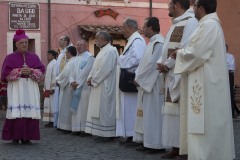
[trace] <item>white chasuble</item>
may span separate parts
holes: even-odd
[[[165,101],[166,101],[163,107],[163,111],[164,117],[163,127],[165,127],[162,132],[167,131],[163,134],[163,138],[165,135],[166,144],[171,146],[175,145],[175,147],[179,147],[180,154],[187,154],[187,141],[186,134],[184,135],[181,133],[186,133],[186,129],[187,117],[182,114],[187,112],[186,109],[187,102],[182,101],[182,97],[186,97],[187,87],[184,88],[186,80],[182,81],[180,74],[175,74],[174,71],[175,64],[175,60],[170,57],[171,53],[175,51],[177,48],[181,48],[186,46],[192,34],[198,25],[198,21],[194,16],[193,10],[187,10],[184,14],[172,20],[172,25],[166,37],[162,52],[162,56],[160,58],[157,63],[162,63],[170,69],[168,73],[165,74],[165,94],[166,96]]]
[[[108,44],[102,48],[101,49],[96,58],[91,71],[88,77],[88,80],[91,80],[91,84],[92,84],[89,101],[87,118],[85,132],[90,134],[99,136],[104,137],[115,137],[116,125],[116,79],[117,61],[118,53],[115,47]]]
[[[156,68],[156,62],[161,55],[162,48],[164,41],[163,35],[156,34],[149,39],[149,42],[144,52],[144,54],[136,71],[136,75],[135,80],[139,85],[138,96],[138,104],[136,120],[135,127],[135,133],[132,140],[139,141],[143,140],[143,145],[148,148],[158,149],[162,148],[162,116],[161,112],[164,99],[164,95],[161,88],[164,87],[163,79],[162,74],[159,74],[159,72]]]
[[[187,125],[188,131],[187,135],[188,143],[188,160],[231,160],[235,158],[234,140],[233,133],[233,126],[231,112],[231,106],[227,65],[226,60],[226,52],[224,35],[220,23],[219,19],[216,13],[212,13],[204,16],[199,22],[199,26],[193,34],[186,48],[178,50],[175,67],[175,73],[179,73],[187,75],[188,79],[188,91],[192,91],[187,96],[188,102],[188,121]],[[200,114],[204,111],[204,116]],[[203,79],[202,83],[200,82],[201,78]]]

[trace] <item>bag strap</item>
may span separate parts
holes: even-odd
[[[140,38],[135,38],[132,42],[131,44],[128,48],[123,54],[124,55],[129,49],[132,45],[136,39],[140,39],[141,40]]]

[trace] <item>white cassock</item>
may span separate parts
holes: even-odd
[[[164,41],[163,35],[156,34],[149,39],[149,42],[145,50],[144,54],[136,71],[136,75],[135,80],[139,85],[139,93],[143,92],[142,96],[138,93],[138,101],[142,101],[143,114],[143,118],[142,125],[143,129],[141,133],[141,129],[141,125],[138,129],[135,124],[135,133],[137,133],[136,137],[140,137],[141,134],[143,135],[143,141],[144,147],[156,149],[160,149],[163,148],[162,143],[162,107],[164,100],[164,91],[163,93],[164,82],[163,77],[156,68],[157,68],[156,62],[160,57],[162,53],[162,49]],[[133,140],[137,139],[134,134]],[[139,123],[137,119],[136,124]]]
[[[69,59],[68,59],[67,63],[63,70],[60,74],[56,79],[56,80],[60,87],[59,104],[59,110],[58,123],[57,127],[61,129],[71,131],[72,129],[72,115],[70,109],[70,105],[72,98],[72,94],[73,90],[69,85],[69,78],[72,71],[73,71],[76,58],[77,57],[73,57]]]
[[[72,81],[73,82],[79,83],[78,84],[77,88],[81,88],[80,100],[76,111],[72,113],[72,131],[85,131],[85,127],[86,123],[88,108],[89,98],[91,87],[87,85],[86,80],[87,82],[87,78],[92,68],[94,62],[94,58],[92,54],[87,51],[85,51],[77,57],[74,65],[74,69],[69,79],[71,85]]]
[[[231,113],[231,108],[228,73],[226,61],[226,53],[224,36],[219,19],[216,13],[205,15],[199,22],[199,26],[193,34],[186,48],[180,49],[177,53],[177,57],[175,67],[175,73],[186,74],[188,79],[188,94],[186,100],[188,104],[187,109],[187,118],[188,116],[187,125],[188,147],[188,160],[230,160],[234,159],[235,155],[232,118]]]
[[[56,74],[55,69],[56,71],[56,60],[54,59],[49,62],[49,63],[46,70],[44,86],[44,90],[55,90]],[[54,95],[55,93],[51,94],[49,97],[45,97],[44,102],[44,108],[43,117],[43,121],[50,122],[54,122]]]
[[[91,84],[92,84],[89,102],[87,118],[86,127],[85,132],[90,134],[99,136],[104,137],[114,137],[116,129],[116,75],[117,61],[118,53],[115,47],[108,44],[101,49],[97,56],[94,63],[93,67],[87,79],[91,79]]]
[[[163,117],[162,140],[163,145],[167,147],[179,147],[181,144],[181,140],[180,133],[182,129],[180,126],[180,111],[181,105],[180,93],[183,97],[180,87],[180,83],[181,75],[179,74],[174,74],[174,70],[175,60],[171,59],[170,55],[176,48],[180,48],[186,45],[189,40],[191,35],[197,27],[198,21],[194,17],[192,10],[187,10],[184,14],[176,18],[172,19],[172,25],[166,37],[163,47],[162,54],[160,58],[157,63],[161,63],[165,65],[169,68],[168,72],[164,74],[165,84],[165,101],[162,109]],[[181,146],[180,149],[181,151]]]
[[[117,115],[116,132],[116,136],[127,137],[132,137],[134,133],[134,126],[136,117],[137,105],[137,93],[123,92],[122,93],[119,89],[119,99],[118,97],[120,103],[116,102],[119,104],[119,108],[117,104]],[[140,61],[143,55],[145,47],[146,47],[146,43],[142,36],[137,32],[135,32],[128,38],[128,42],[124,50],[122,55],[119,56],[118,60],[118,64],[120,68],[127,68],[129,72],[130,72],[134,73],[139,64]]]

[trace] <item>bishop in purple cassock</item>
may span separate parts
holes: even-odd
[[[42,81],[44,78],[45,67],[41,62],[37,55],[28,51],[28,36],[26,35],[24,30],[17,30],[15,35],[13,39],[16,45],[17,50],[13,53],[7,55],[3,63],[1,75],[1,80],[7,82],[8,82],[7,91],[8,104],[7,108],[6,119],[3,127],[2,138],[4,140],[12,140],[12,144],[18,144],[20,140],[22,144],[31,144],[31,140],[40,140],[39,121],[41,117],[40,112],[40,95],[38,86],[38,82]]]

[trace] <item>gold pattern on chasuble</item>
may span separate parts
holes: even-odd
[[[172,33],[170,38],[170,42],[180,43],[183,35],[184,26],[179,26],[175,27]],[[172,49],[174,48],[170,48],[168,49],[168,53],[167,57],[169,58],[172,53],[177,50],[176,48]]]
[[[183,31],[185,26],[176,26],[173,31],[170,38],[170,42],[173,42],[180,43],[183,35]]]
[[[143,110],[141,109],[137,109],[137,117],[143,117]]]
[[[198,80],[195,80],[195,84],[192,87],[192,96],[190,96],[191,106],[192,109],[195,114],[199,114],[201,111],[202,100],[202,96],[200,92],[202,88],[197,81]]]
[[[169,89],[167,89],[166,102],[177,103],[178,103],[178,99],[176,102],[172,102],[170,94]]]
[[[174,52],[178,49],[170,49],[169,47],[168,52],[167,58],[169,58],[173,52]]]
[[[60,74],[64,68],[66,64],[66,55],[64,55],[61,60],[60,65]]]

